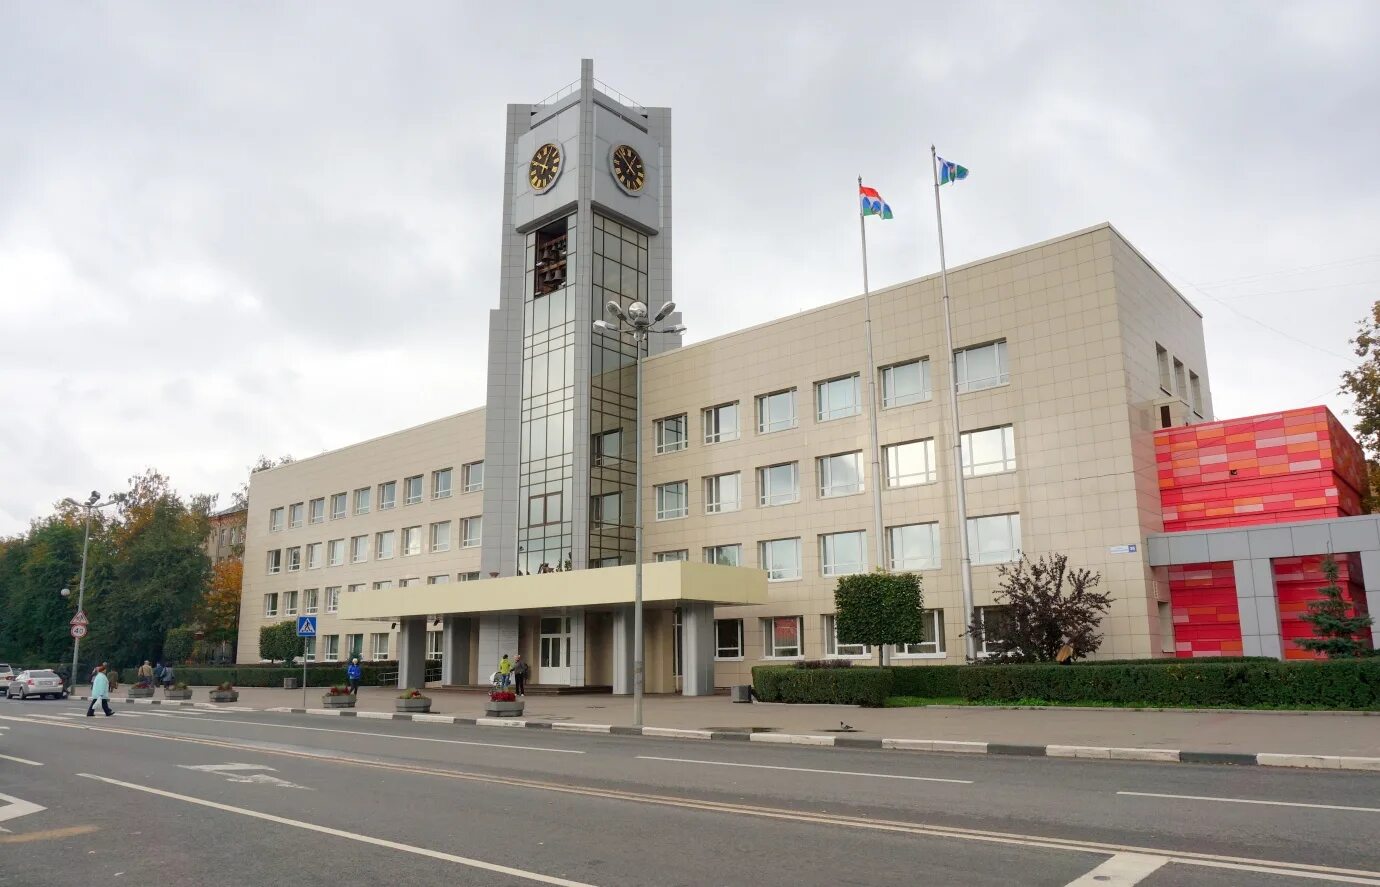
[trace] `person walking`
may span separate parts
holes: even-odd
[[[175,669],[170,663],[164,667],[161,677],[162,685],[165,691],[173,685],[175,678]]]
[[[505,689],[510,685],[513,666],[513,662],[509,658],[507,653],[503,653],[498,668],[500,686]]]
[[[152,669],[152,685],[155,686],[161,685],[165,668],[165,667],[161,661]]]
[[[149,661],[145,660],[138,670],[137,673],[138,682],[148,682],[151,687],[153,680],[153,669]]]
[[[106,674],[106,666],[103,664],[97,667],[96,673],[92,681],[91,699],[86,715],[94,718],[94,710],[98,699],[105,715],[108,717],[114,714],[109,705],[109,680]]]
[[[362,674],[362,669],[357,658],[353,658],[347,668],[347,680],[349,688],[351,694],[357,695]]]
[[[516,686],[516,694],[519,696],[525,696],[525,691],[526,681],[530,671],[530,667],[528,663],[524,661],[520,653],[516,655],[513,667],[513,674]]]

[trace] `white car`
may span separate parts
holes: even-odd
[[[15,675],[14,667],[6,663],[0,663],[0,688],[7,688],[9,684]]]
[[[64,694],[63,680],[51,670],[26,670],[14,676],[5,689],[6,699],[12,699],[17,696],[22,700],[27,699],[31,696],[61,698]]]

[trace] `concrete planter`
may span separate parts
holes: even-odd
[[[214,703],[230,703],[237,702],[239,698],[239,693],[235,690],[223,691],[217,690],[213,690],[209,692],[210,701]]]
[[[524,702],[520,700],[511,702],[505,701],[490,701],[486,703],[486,715],[492,717],[518,717],[523,714]]]
[[[333,709],[354,708],[356,703],[356,697],[352,694],[333,695],[329,694],[324,694],[322,698],[323,707],[329,709]]]
[[[167,689],[165,692],[164,698],[168,700],[190,700],[192,697],[192,689],[187,689],[183,690]]]
[[[141,689],[131,687],[127,692],[127,698],[131,699],[148,698],[152,698],[154,694],[154,688],[149,688]]]
[[[395,711],[409,713],[426,713],[430,712],[432,700],[426,697],[402,699],[395,699]]]

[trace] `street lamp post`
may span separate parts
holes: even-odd
[[[86,511],[84,538],[79,581],[77,612],[84,612],[84,591],[92,515],[94,510],[113,504],[114,499],[99,503],[100,493],[93,490],[85,503],[80,503],[70,498],[63,499],[64,503]],[[80,637],[74,637],[74,645],[72,669],[68,684],[69,689],[75,686],[78,676],[78,666]],[[64,597],[70,596],[70,589],[65,588],[61,591]]]
[[[649,317],[647,305],[639,301],[632,303],[625,312],[616,301],[610,300],[605,307],[608,313],[617,319],[615,324],[601,320],[593,322],[595,329],[601,332],[620,335],[624,332],[632,333],[635,349],[636,399],[638,419],[634,432],[635,448],[635,477],[634,481],[635,503],[635,556],[633,686],[633,727],[643,726],[643,701],[645,672],[643,626],[643,518],[642,485],[643,469],[641,427],[640,422],[643,398],[642,357],[649,333],[676,334],[683,333],[687,327],[677,325],[662,329],[653,328],[675,310],[674,302],[665,302],[654,317]]]

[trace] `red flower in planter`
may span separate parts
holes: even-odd
[[[497,702],[514,702],[518,700],[515,691],[505,690],[495,690],[490,692],[490,701]]]

